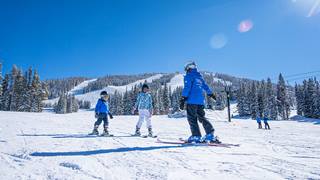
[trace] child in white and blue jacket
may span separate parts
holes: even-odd
[[[98,101],[95,108],[95,118],[97,118],[97,120],[94,124],[94,128],[92,133],[90,134],[93,135],[97,135],[99,134],[98,130],[99,126],[102,122],[103,120],[104,124],[104,131],[102,135],[109,135],[108,126],[109,125],[108,118],[108,114],[111,120],[113,117],[109,110],[109,107],[108,102],[109,96],[107,92],[106,91],[102,91],[100,94],[100,98],[101,97]]]
[[[139,136],[141,135],[140,130],[144,120],[146,120],[146,124],[148,129],[148,136],[153,136],[151,121],[151,119],[153,112],[152,98],[150,93],[148,93],[149,89],[148,85],[146,84],[145,84],[142,86],[142,90],[139,94],[137,98],[137,100],[134,106],[132,114],[133,113],[138,110],[139,115],[139,119],[136,125],[136,130],[134,135]]]

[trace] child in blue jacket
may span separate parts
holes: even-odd
[[[265,116],[263,119],[264,121],[265,129],[270,130],[271,129],[269,125],[268,120],[269,120],[268,117]]]
[[[100,124],[101,124],[103,120],[104,124],[104,126],[103,124],[104,129],[103,133],[100,135],[104,136],[108,136],[110,135],[108,129],[109,122],[108,121],[108,114],[111,120],[113,117],[109,110],[109,107],[108,102],[109,96],[107,92],[106,91],[102,91],[100,94],[100,98],[97,103],[95,109],[95,118],[97,118],[97,120],[94,124],[94,128],[92,133],[89,134],[92,135],[99,135],[98,129]]]
[[[152,127],[151,123],[151,119],[153,112],[152,98],[150,93],[147,91],[149,91],[149,87],[146,83],[142,86],[142,90],[139,94],[137,98],[137,100],[133,108],[132,112],[134,115],[134,113],[137,109],[139,113],[139,119],[136,125],[135,136],[139,136],[141,135],[140,130],[144,120],[146,120],[146,124],[148,131],[148,135],[149,137],[153,137]]]
[[[258,125],[258,129],[262,129],[261,119],[262,118],[258,117],[256,119]]]
[[[214,135],[214,129],[212,125],[205,116],[204,106],[205,102],[205,98],[203,94],[204,90],[210,98],[216,99],[215,95],[208,86],[204,80],[201,74],[197,71],[197,67],[195,62],[190,62],[185,65],[186,74],[184,78],[184,88],[182,92],[182,97],[180,100],[180,109],[184,109],[185,103],[187,104],[187,116],[188,122],[190,126],[192,136],[189,137],[187,141],[191,143],[192,142],[198,143],[201,142],[206,142],[221,143]],[[199,128],[198,121],[202,124],[205,130],[206,134],[204,137],[201,137],[201,133]]]

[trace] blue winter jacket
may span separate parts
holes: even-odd
[[[152,102],[152,98],[150,94],[148,93],[140,92],[138,95],[134,108],[139,110],[143,109],[152,110],[153,108]]]
[[[212,92],[204,80],[202,76],[197,70],[198,69],[191,69],[184,77],[184,88],[182,94],[183,97],[187,97],[187,104],[202,105],[204,105],[205,101],[205,97],[204,96],[203,91],[206,91],[207,94],[212,94]]]
[[[256,118],[257,123],[261,123],[261,118],[259,117]]]
[[[268,123],[268,119],[269,120],[266,116],[263,120],[264,120],[264,123]]]
[[[109,107],[108,102],[103,100],[103,99],[100,98],[97,103],[95,108],[95,112],[98,113],[104,113],[108,114],[109,112]]]

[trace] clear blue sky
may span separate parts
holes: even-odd
[[[39,70],[42,79],[73,76],[85,76],[94,77],[109,74],[129,74],[147,72],[168,72],[183,71],[183,65],[189,59],[195,59],[201,70],[225,73],[238,76],[259,79],[276,76],[280,71],[287,75],[309,71],[320,70],[320,20],[319,7],[312,3],[319,0],[112,0],[8,0],[0,0],[0,58],[4,65],[4,70],[8,71],[14,63],[25,69],[31,65]],[[223,34],[225,38],[225,46],[216,50],[210,46],[210,40],[216,34]],[[247,19],[251,20],[254,26],[250,31],[243,33],[238,32],[238,26],[241,21]]]

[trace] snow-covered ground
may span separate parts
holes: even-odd
[[[114,94],[115,92],[116,91],[120,93],[124,93],[127,90],[131,90],[135,85],[139,85],[141,83],[147,82],[151,82],[154,80],[159,79],[164,75],[162,74],[157,74],[148,78],[139,80],[134,82],[127,85],[121,86],[110,86],[103,88],[103,89],[90,92],[84,94],[80,93],[90,82],[96,81],[96,79],[85,81],[72,89],[72,90],[67,93],[70,94],[74,94],[76,99],[80,100],[81,101],[88,101],[90,102],[92,107],[94,106],[97,100],[100,96],[101,91],[105,90],[106,91],[110,94]],[[47,104],[54,104],[58,102],[59,98],[55,98],[53,99],[45,100],[44,103]]]
[[[155,143],[156,139],[146,139],[129,136],[134,130],[137,116],[119,116],[110,121],[110,131],[116,135],[115,137],[97,137],[93,138],[85,135],[92,130],[94,121],[93,112],[86,111],[72,114],[34,113],[0,112],[0,179],[6,180],[31,179],[107,179],[147,179],[179,179],[183,180],[206,179],[306,179],[320,179],[320,127],[319,123],[295,121],[274,121],[270,122],[272,130],[258,130],[255,121],[248,120],[234,120],[230,123],[226,122],[226,111],[208,111],[208,117],[215,127],[217,133],[223,142],[241,144],[241,147],[224,148],[218,147],[182,146]],[[165,116],[156,116],[152,119],[154,130],[161,138],[174,140],[189,135],[189,128],[185,118],[177,119],[170,119]],[[147,133],[144,127],[143,133]]]

